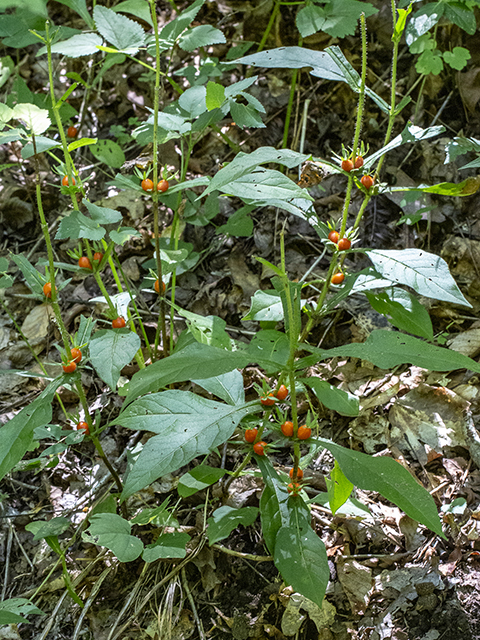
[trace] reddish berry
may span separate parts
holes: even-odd
[[[166,180],[161,180],[157,185],[157,191],[165,192],[168,190],[169,186],[169,182]]]
[[[293,495],[297,495],[298,493],[301,489],[301,485],[297,482],[293,482],[288,485],[287,489],[289,493],[293,493]]]
[[[256,429],[250,429],[246,430],[244,435],[246,442],[250,443],[254,442],[257,436],[258,432],[259,431],[255,428]]]
[[[103,257],[103,253],[99,252],[95,252],[93,258],[94,261],[98,261],[99,262],[101,261]]]
[[[76,364],[80,363],[80,362],[82,358],[82,353],[80,349],[76,348],[71,348],[71,353],[72,361],[76,363]]]
[[[281,426],[281,430],[284,436],[288,437],[292,437],[294,432],[294,426],[292,422],[290,421],[285,421]]]
[[[339,240],[339,234],[337,231],[333,230],[329,232],[328,238],[329,240],[334,243],[337,244]]]
[[[71,373],[75,372],[77,366],[75,362],[73,360],[62,366],[64,372],[67,373]]]
[[[364,160],[362,156],[357,156],[355,160],[354,167],[356,169],[358,169],[362,167],[364,163]]]
[[[78,263],[79,267],[83,268],[84,269],[92,270],[92,266],[90,261],[88,257],[84,256],[83,256],[79,258]]]
[[[338,272],[334,274],[331,279],[331,283],[337,285],[341,284],[344,281],[345,277],[344,273],[340,272]]]
[[[374,182],[373,178],[369,175],[364,175],[363,177],[362,175],[361,181],[362,185],[368,190],[373,186]]]
[[[82,430],[84,430],[86,434],[86,435],[90,435],[90,433],[89,426],[87,422],[82,421],[78,423],[77,422],[76,429],[77,431]]]
[[[154,185],[152,180],[147,178],[148,179],[144,179],[141,183],[141,186],[144,191],[149,192],[153,191]]]
[[[298,439],[305,440],[311,437],[311,429],[303,425],[298,428],[297,435]]]
[[[273,393],[270,393],[266,396],[262,396],[260,400],[261,400],[261,404],[264,406],[271,406],[275,404],[275,400],[273,396]]]
[[[46,282],[43,287],[43,291],[44,295],[48,298],[51,298],[52,288],[52,286],[50,282]]]
[[[123,328],[126,326],[126,322],[124,318],[120,316],[118,317],[112,321],[112,328],[116,329],[119,328]]]
[[[284,385],[282,384],[279,388],[275,395],[277,399],[281,401],[285,400],[288,395],[288,388]]]
[[[155,291],[158,293],[160,293],[160,286],[158,278],[155,282],[154,287]],[[162,293],[165,293],[166,287],[165,283],[163,281],[162,283]]]
[[[62,180],[62,185],[65,186],[69,186],[69,180],[68,176],[64,176]],[[72,184],[75,185],[76,183],[75,179],[76,178],[72,177]]]
[[[254,452],[258,455],[262,456],[265,455],[265,448],[267,445],[267,443],[263,441],[258,441],[260,442],[255,443],[253,447]]]
[[[341,164],[342,169],[347,172],[353,171],[352,170],[354,166],[353,162],[349,159],[344,159]]]
[[[74,138],[77,136],[78,130],[75,126],[70,126],[67,130],[67,136],[70,138]]]
[[[338,241],[338,247],[339,251],[344,251],[350,249],[351,246],[351,242],[348,238],[344,237]]]
[[[302,469],[298,468],[297,471],[297,479],[300,480],[302,479],[304,474]],[[294,473],[294,469],[292,468],[289,473],[290,478],[293,479]]]

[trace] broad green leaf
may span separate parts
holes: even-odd
[[[66,517],[55,517],[48,521],[33,521],[25,526],[26,530],[34,534],[34,541],[40,540],[52,536],[58,536],[65,532],[69,527],[71,523]]]
[[[108,139],[103,139],[90,146],[90,151],[95,158],[113,168],[121,168],[125,162],[125,156],[123,151],[117,143]]]
[[[457,70],[461,70],[467,65],[467,61],[471,58],[471,55],[467,48],[461,47],[454,47],[452,51],[448,51],[444,52],[443,57],[446,63],[453,68]]]
[[[437,24],[443,14],[446,3],[437,2],[433,2],[427,4],[421,9],[413,14],[410,19],[406,29],[406,42],[409,47],[420,37],[428,32],[433,27]]]
[[[40,615],[45,615],[43,611],[42,611],[25,598],[12,598],[0,602],[0,625],[19,624],[17,623],[31,624],[23,617],[31,614]]]
[[[36,148],[36,153],[42,153],[51,149],[62,147],[61,143],[56,142],[44,136],[37,136],[35,139],[35,148],[34,147],[33,143],[29,142],[22,148],[21,153],[23,159],[27,159],[31,157],[35,154],[35,149]]]
[[[117,49],[127,54],[134,55],[145,42],[145,34],[142,28],[138,23],[131,20],[122,15],[116,13],[112,10],[97,4],[94,9],[93,14],[97,29],[104,38]]]
[[[315,5],[308,5],[300,10],[297,15],[296,21],[296,25],[303,38],[312,35],[318,31],[324,31],[333,37],[342,38],[348,35],[354,35],[356,30],[361,13],[368,17],[379,11],[369,3],[356,0],[333,0],[322,7]]]
[[[364,166],[366,170],[374,166],[381,157],[390,151],[404,144],[417,142],[423,140],[439,135],[445,131],[445,127],[441,126],[434,126],[423,129],[409,122],[408,122],[403,131],[386,145],[374,153],[368,156],[365,160]]]
[[[322,380],[317,377],[311,376],[312,377],[298,379],[313,390],[319,401],[328,408],[337,412],[341,415],[350,416],[358,416],[359,412],[359,399],[354,395],[346,391],[337,388],[326,381]]]
[[[265,488],[260,499],[260,512],[263,536],[267,547],[271,554],[273,555],[277,533],[282,526],[288,526],[290,519],[290,515],[287,504],[289,496],[286,484],[278,475],[268,457],[263,457],[256,456],[257,462],[262,474],[263,479],[265,483]]]
[[[84,33],[82,34],[75,35],[68,39],[60,42],[55,43],[52,47],[52,52],[69,57],[74,58],[93,55],[99,52],[99,46],[102,46],[103,41],[96,33]]]
[[[149,392],[156,391],[170,384],[193,379],[197,380],[209,378],[243,367],[250,363],[248,355],[238,352],[234,352],[198,343],[194,343],[164,359],[157,361],[135,374],[129,384],[129,390],[126,400],[127,404],[136,398]]]
[[[276,373],[284,368],[289,357],[290,347],[288,336],[284,333],[273,330],[260,330],[254,337],[246,349],[250,362],[256,363],[263,368],[270,374]]]
[[[242,153],[237,154],[233,160],[219,171],[216,174],[211,181],[207,189],[203,192],[202,197],[215,190],[219,190],[226,185],[246,175],[251,173],[251,170],[264,163],[272,163],[281,164],[290,168],[297,166],[307,160],[309,156],[289,150],[278,150],[273,147],[262,147],[249,154]]]
[[[20,253],[18,254],[11,254],[12,259],[20,269],[25,279],[28,286],[34,294],[43,297],[43,287],[45,280],[33,265]]]
[[[210,545],[228,537],[230,534],[238,525],[249,526],[256,520],[259,510],[255,507],[234,508],[226,505],[215,510],[212,515],[207,521],[208,525],[207,535]]]
[[[125,0],[111,8],[116,12],[121,12],[130,14],[135,16],[146,22],[148,24],[153,28],[151,13],[149,4],[141,0]]]
[[[344,505],[350,496],[354,486],[346,477],[339,466],[337,459],[335,461],[334,467],[330,473],[330,478],[326,478],[329,499],[329,503],[333,516]]]
[[[2,426],[1,430],[2,438],[2,445],[0,449],[0,480],[6,476],[23,457],[33,442],[33,433],[36,428],[45,426],[50,423],[52,416],[52,401],[55,392],[62,380],[58,378],[51,383],[39,396],[15,415],[12,419]]]
[[[28,103],[22,103],[14,106],[12,117],[23,122],[28,130],[35,135],[40,135],[50,126],[51,122],[49,115],[48,110],[39,108],[38,106]]]
[[[428,50],[423,52],[418,59],[415,66],[416,71],[420,74],[426,75],[428,74],[439,75],[442,71],[444,67],[441,52],[437,49],[433,50]]]
[[[470,35],[474,35],[477,29],[475,13],[474,12],[474,6],[468,6],[468,4],[463,2],[447,2],[444,4],[445,12],[445,17],[453,23],[465,31]]]
[[[192,469],[184,475],[180,477],[177,489],[179,495],[183,498],[188,497],[216,483],[219,479],[225,475],[225,470],[223,469],[208,466],[202,464]]]
[[[237,405],[245,402],[244,381],[241,372],[236,369],[234,370],[211,378],[192,380],[192,382],[231,405]]]
[[[178,102],[181,108],[187,112],[190,119],[196,118],[206,111],[207,108],[206,103],[206,87],[197,85],[189,88],[179,97]]]
[[[225,99],[225,88],[221,84],[209,81],[206,88],[206,104],[208,111],[218,108],[222,105]]]
[[[229,217],[226,224],[222,225],[216,229],[216,234],[226,234],[235,237],[251,237],[253,232],[253,222],[249,214],[254,208],[252,205],[242,207]]]
[[[373,457],[360,452],[347,449],[328,440],[321,438],[313,438],[314,442],[317,442],[327,449],[335,458],[344,474],[356,487],[365,490],[377,492],[395,504],[409,516],[413,519],[423,524],[445,539],[435,503],[432,497],[413,477],[406,469],[392,458],[383,456]]]
[[[372,262],[377,272],[393,282],[409,286],[422,296],[459,304],[471,307],[471,305],[463,296],[451,275],[446,262],[438,256],[419,249],[412,248],[403,250],[373,250],[365,252]]]
[[[224,43],[226,42],[225,36],[220,30],[215,28],[211,25],[200,25],[189,30],[179,38],[179,47],[185,51],[190,52],[200,47],[208,46],[213,44]]]
[[[288,504],[290,515],[290,521],[288,525],[280,528],[276,536],[274,554],[274,561],[284,580],[293,587],[293,589],[314,602],[321,607],[330,576],[327,556],[324,543],[311,528],[309,514],[301,497],[297,495],[289,497]]]
[[[90,358],[92,363],[100,378],[105,382],[113,389],[115,389],[123,367],[130,363],[141,345],[140,337],[135,333],[126,329],[112,329],[102,330],[94,334],[89,344]]]
[[[256,108],[250,104],[245,105],[245,104],[230,100],[229,103],[231,116],[235,122],[235,124],[241,128],[265,128],[266,125],[263,122]]]
[[[105,229],[96,222],[87,217],[77,210],[73,210],[70,214],[62,219],[55,237],[57,239],[75,239],[84,238],[93,241],[99,241],[105,236]]]
[[[258,410],[255,405],[244,405],[233,407],[204,398],[190,392],[175,390],[169,390],[140,398],[127,407],[112,423],[134,430],[147,430],[158,434],[148,440],[129,473],[124,484],[123,500],[152,483],[158,478],[183,466],[199,455],[205,455],[229,438],[242,418],[252,412]]]
[[[396,287],[392,287],[386,291],[375,294],[366,291],[366,295],[373,309],[389,318],[390,322],[399,329],[427,339],[433,342],[433,328],[428,312],[422,304],[409,292]]]
[[[197,342],[221,348],[228,349],[232,349],[232,341],[226,330],[226,322],[218,316],[203,316],[187,311],[184,309],[177,310],[181,316],[185,317],[190,331]]]
[[[109,208],[99,206],[85,199],[83,201],[94,221],[100,224],[111,224],[119,222],[122,220],[122,215],[119,211],[113,210]]]
[[[172,43],[176,40],[195,18],[199,11],[203,5],[205,0],[197,0],[163,28],[160,33],[160,37],[165,40],[171,41]]]
[[[85,22],[90,29],[94,29],[94,22],[88,11],[86,4],[86,0],[56,0],[59,2],[70,8],[78,14]]]
[[[251,299],[249,312],[241,319],[243,320],[266,321],[273,321],[278,322],[283,320],[283,308],[281,299],[277,291],[267,290],[257,290]]]
[[[132,531],[130,523],[117,514],[109,513],[102,513],[91,516],[89,530],[82,532],[82,537],[85,541],[105,547],[112,551],[120,562],[131,562],[140,556],[144,548],[142,541],[129,533]]]
[[[307,193],[292,180],[278,171],[260,167],[255,171],[236,179],[218,188],[221,191],[229,195],[236,196],[249,203],[257,201],[266,201],[270,199],[274,199],[278,201],[291,200],[295,198],[307,199],[314,200]]]
[[[364,343],[353,343],[325,351],[319,351],[322,359],[339,356],[356,357],[369,361],[379,368],[387,370],[402,364],[411,364],[434,371],[447,371],[464,368],[480,373],[480,364],[468,357],[460,353],[441,347],[437,347],[412,336],[389,331],[374,330]]]
[[[186,555],[186,545],[190,540],[190,536],[184,532],[163,533],[155,543],[146,546],[143,552],[142,557],[145,562],[150,563],[162,558],[162,559],[173,558],[184,558]]]

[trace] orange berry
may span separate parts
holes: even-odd
[[[338,285],[342,283],[344,281],[345,277],[344,273],[340,272],[338,272],[334,274],[331,279],[332,284]]]
[[[148,192],[153,191],[154,185],[152,180],[147,178],[141,182],[141,186],[144,191]]]
[[[300,480],[302,479],[304,474],[302,469],[298,468],[297,471],[297,479]],[[295,469],[291,468],[289,474],[290,478],[292,478],[293,480],[294,470]]]
[[[80,362],[82,358],[82,353],[80,349],[76,348],[71,348],[70,352],[71,350],[72,361],[76,363],[76,364],[80,363]]]
[[[82,421],[78,423],[77,422],[76,429],[79,430],[84,430],[86,434],[86,435],[90,435],[90,433],[89,426],[87,422]]]
[[[349,159],[344,159],[341,164],[342,169],[347,172],[353,171],[352,170],[354,166],[353,162]]]
[[[351,246],[351,242],[348,238],[344,237],[338,241],[338,247],[339,251],[344,251],[350,249]]]
[[[88,257],[84,256],[83,256],[79,258],[78,263],[79,267],[83,268],[84,269],[92,270],[92,266],[90,261]]]
[[[292,437],[294,432],[294,426],[292,422],[290,421],[285,421],[281,426],[281,430],[284,436],[288,437]]]
[[[75,372],[77,366],[75,362],[73,360],[62,366],[64,372],[67,373],[71,373]]]
[[[103,257],[103,253],[99,252],[95,252],[93,258],[94,261],[101,261]]]
[[[357,156],[354,163],[354,168],[357,169],[361,168],[363,166],[364,162],[364,160],[362,156]]]
[[[262,396],[260,400],[261,400],[261,404],[264,406],[271,406],[275,404],[275,400],[273,396],[273,393],[270,393],[266,396]]]
[[[362,175],[361,181],[362,185],[368,190],[373,186],[374,182],[373,178],[369,175],[364,175],[363,177]]]
[[[160,286],[158,278],[155,282],[154,287],[155,291],[158,293],[160,293]],[[165,283],[163,281],[162,283],[162,294],[165,293],[166,287]]]
[[[118,317],[112,321],[112,328],[116,329],[117,328],[123,328],[126,326],[126,322],[124,318],[120,316]]]
[[[258,431],[255,427],[254,429],[250,429],[246,430],[244,435],[246,442],[251,443],[253,443],[257,437]]]
[[[329,232],[328,238],[329,240],[334,243],[337,244],[339,239],[339,234],[337,231],[333,230]]]
[[[50,282],[46,282],[43,287],[43,291],[44,295],[48,298],[51,298],[52,288],[52,286]]]
[[[64,176],[62,180],[62,185],[65,186],[69,186],[69,180],[68,176]],[[76,178],[72,177],[72,184],[75,185],[76,183],[75,179]]]
[[[78,130],[75,126],[70,126],[67,130],[67,137],[71,138],[75,138],[77,136]]]
[[[305,440],[311,437],[311,428],[309,428],[304,425],[299,427],[297,431],[297,435],[298,439]]]
[[[254,452],[258,455],[262,456],[265,455],[265,448],[267,445],[267,443],[263,441],[258,441],[260,442],[255,443],[253,447]]]
[[[293,493],[293,495],[297,495],[300,490],[301,490],[301,486],[300,484],[296,482],[293,482],[288,485],[287,489],[289,493]]]
[[[157,191],[165,192],[168,190],[169,186],[169,182],[166,180],[161,180],[157,185]]]

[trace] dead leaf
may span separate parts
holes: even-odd
[[[353,559],[345,562],[337,561],[337,571],[339,580],[351,606],[352,612],[357,615],[362,615],[365,611],[368,605],[372,588],[372,578],[371,569]]]

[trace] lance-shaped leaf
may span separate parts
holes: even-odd
[[[212,449],[226,441],[233,433],[240,420],[249,413],[259,410],[256,405],[242,405],[234,407],[203,398],[190,392],[175,390],[170,390],[142,397],[127,407],[113,422],[133,430],[147,430],[159,434],[148,440],[125,481],[123,499],[144,488],[160,477],[186,464],[199,455],[205,455]]]
[[[115,389],[122,369],[125,366],[131,361],[140,347],[141,343],[138,335],[126,329],[119,330],[101,330],[94,335],[89,346],[91,361],[101,379],[105,382],[113,389]]]

